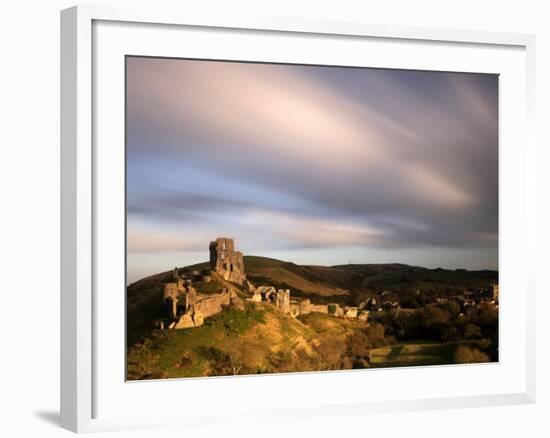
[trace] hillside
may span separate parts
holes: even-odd
[[[266,284],[278,288],[291,289],[294,296],[304,296],[323,301],[323,297],[336,297],[349,294],[349,285],[354,283],[354,274],[346,271],[327,267],[302,266],[287,262],[261,257],[245,256],[244,260],[248,278],[255,284]]]
[[[489,286],[493,280],[498,280],[498,272],[486,270],[480,271],[432,269],[401,264],[352,264],[327,267],[323,266],[304,266],[269,258],[245,255],[244,260],[247,276],[255,285],[268,285],[284,289],[290,289],[293,297],[307,297],[316,303],[324,303],[335,302],[346,305],[358,305],[365,297],[387,290],[398,292],[412,289],[426,292],[436,292],[441,293],[469,288],[479,288]],[[140,280],[127,287],[128,325],[128,343],[132,344],[151,329],[151,321],[159,317],[164,312],[161,304],[162,284],[171,280],[172,271],[166,271]],[[181,268],[187,271],[207,269],[210,263],[206,262]]]
[[[329,297],[338,301],[338,296],[351,295],[361,289],[379,293],[384,290],[417,289],[425,292],[449,289],[479,288],[489,286],[491,282],[498,279],[498,272],[489,270],[471,271],[463,269],[452,270],[439,268],[433,269],[402,264],[354,264],[331,266],[297,265],[293,263],[261,257],[244,256],[248,277],[255,283],[291,288],[296,294],[316,298]]]
[[[212,273],[208,282],[195,281],[193,285],[202,296],[216,293],[223,288],[234,289],[245,307],[232,304],[224,306],[222,311],[205,320],[203,325],[193,328],[177,330],[158,330],[154,322],[167,313],[163,300],[163,284],[172,281],[173,271],[166,271],[137,281],[127,287],[127,314],[128,380],[318,370],[452,363],[459,348],[466,348],[467,361],[498,360],[497,342],[498,312],[490,303],[467,317],[460,317],[453,307],[404,308],[399,316],[384,312],[372,314],[368,322],[355,319],[347,319],[314,312],[294,318],[280,311],[271,303],[256,303],[245,301],[251,294],[236,284],[227,282],[218,273]],[[245,256],[244,261],[247,278],[257,286],[267,285],[290,290],[292,298],[309,297],[312,303],[333,303],[357,305],[367,296],[389,290],[402,299],[412,290],[442,294],[473,288],[488,287],[498,276],[498,272],[434,269],[397,264],[377,264],[325,266],[302,266],[283,261],[261,257]],[[180,268],[179,273],[208,270],[208,262]]]
[[[248,303],[244,311],[231,306],[208,320],[201,327],[184,330],[156,330],[142,342],[128,349],[128,380],[145,379],[263,373],[351,368],[352,364],[346,357],[348,336],[356,330],[368,327],[367,323],[340,319],[326,315],[308,315],[307,319],[296,319],[275,309],[272,305],[264,303]]]

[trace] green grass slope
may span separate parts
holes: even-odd
[[[141,342],[133,345],[128,349],[128,380],[168,378],[305,371],[343,368],[344,364],[340,362],[347,350],[346,339],[355,330],[367,327],[366,323],[335,318],[327,315],[312,315],[304,322],[277,311],[274,306],[264,303],[247,303],[244,311],[230,306],[220,313],[206,320],[202,327],[180,330],[156,330]]]

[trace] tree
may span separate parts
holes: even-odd
[[[446,325],[442,330],[441,336],[441,340],[445,342],[449,342],[456,341],[460,340],[462,337],[462,335],[459,329],[453,325]]]
[[[351,368],[351,362],[347,356],[345,355],[347,348],[346,342],[340,337],[335,335],[333,336],[329,336],[323,339],[315,349],[318,358],[316,366],[316,370],[320,371],[323,370],[330,370]]]
[[[472,323],[470,323],[465,326],[464,331],[464,337],[468,339],[477,338],[481,338],[482,334],[481,328],[476,325]]]
[[[493,304],[489,303],[481,303],[479,308],[478,321],[479,326],[485,328],[494,328],[498,326],[498,309]]]

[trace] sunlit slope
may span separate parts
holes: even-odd
[[[311,316],[314,323],[305,323],[279,311],[272,305],[264,303],[247,303],[244,311],[231,306],[209,319],[200,327],[182,330],[155,330],[141,342],[131,346],[128,351],[128,376],[129,380],[207,376],[338,369],[342,367],[340,360],[346,348],[347,335],[368,324],[357,321],[348,321],[321,314]]]

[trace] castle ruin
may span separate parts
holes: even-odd
[[[174,268],[171,281],[164,284],[163,299],[166,306],[166,319],[159,321],[159,327],[164,328],[179,329],[197,327],[203,324],[204,320],[222,311],[225,306],[232,304],[244,311],[244,303],[238,295],[239,289],[243,295],[251,295],[246,298],[248,302],[259,303],[265,302],[272,305],[279,311],[294,317],[315,312],[351,319],[367,320],[369,312],[364,309],[348,306],[342,307],[337,304],[313,304],[309,298],[291,298],[290,289],[281,289],[277,290],[272,286],[256,286],[246,278],[243,256],[241,252],[235,251],[233,239],[220,237],[209,244],[211,273],[194,271],[180,274],[178,268]],[[216,276],[220,282],[230,282],[221,285],[217,293],[199,293],[193,285],[209,283]],[[242,287],[232,287],[231,283]]]
[[[210,252],[210,264],[211,270],[218,273],[227,281],[242,285],[246,278],[243,257],[242,253],[234,250],[234,240],[230,238],[219,237],[214,241],[210,242],[209,248]]]

